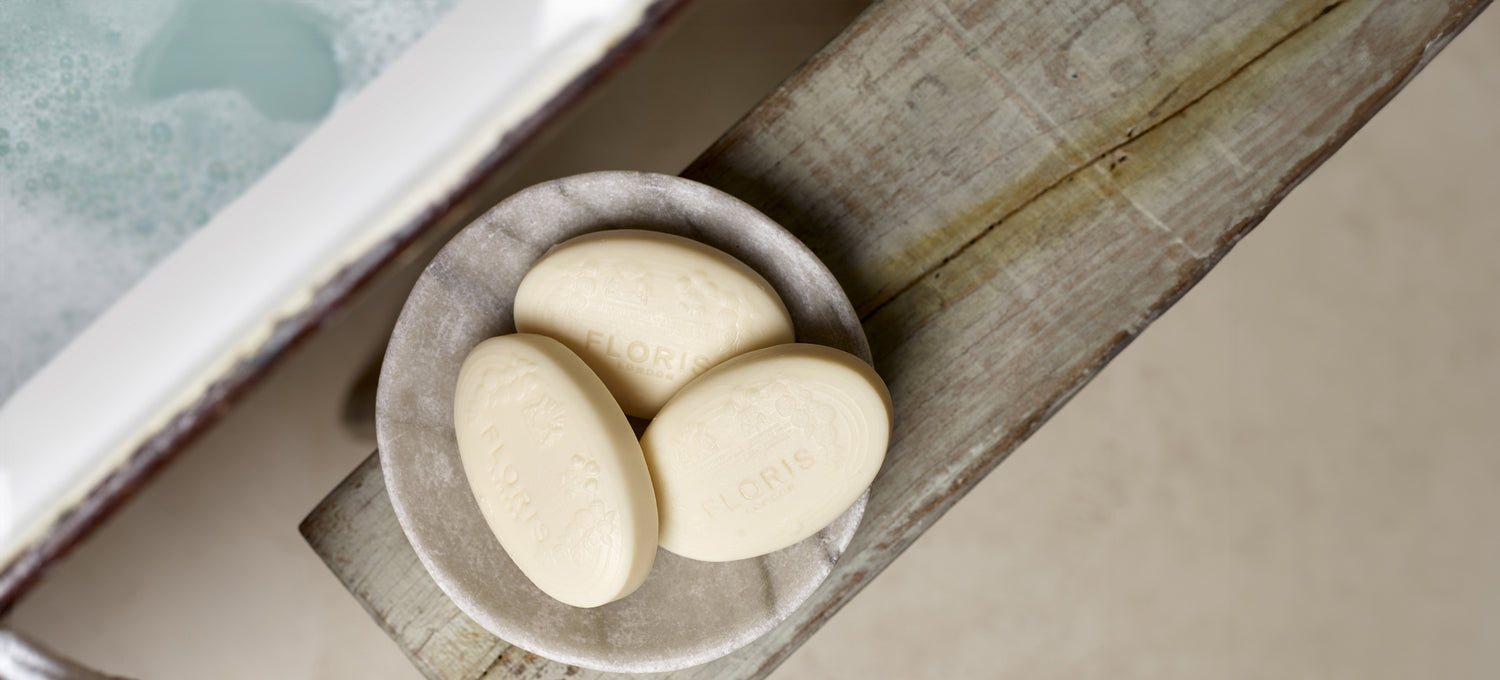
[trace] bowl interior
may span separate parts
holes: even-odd
[[[798,544],[763,557],[726,563],[697,562],[659,549],[652,572],[637,592],[593,610],[570,607],[542,594],[514,565],[487,527],[465,479],[453,430],[452,401],[459,367],[471,348],[486,338],[513,332],[512,300],[523,274],[553,245],[587,232],[624,228],[648,229],[690,237],[737,257],[763,275],[777,290],[793,318],[798,341],[831,345],[870,360],[865,335],[847,296],[823,264],[797,239],[753,208],[715,189],[677,177],[629,172],[604,172],[569,177],[530,187],[501,203],[459,233],[428,266],[414,287],[394,329],[382,368],[377,400],[377,436],[391,501],[409,541],[436,582],[466,614],[507,642],[556,661],[613,672],[659,672],[700,664],[741,648],[782,620],[811,595],[851,540],[865,505],[864,495],[829,527]]]

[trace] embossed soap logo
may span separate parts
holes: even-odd
[[[701,271],[672,271],[650,268],[638,263],[590,258],[568,267],[548,299],[552,309],[584,328],[584,347],[615,362],[618,368],[634,373],[674,381],[684,370],[694,377],[713,364],[708,354],[722,355],[735,353],[743,343],[744,329],[756,323],[756,316],[738,296],[726,292]],[[609,308],[606,317],[627,319],[640,330],[636,333],[587,328],[589,320],[598,316],[601,308]],[[701,352],[694,353],[670,344],[648,341],[646,337],[660,337],[662,330],[692,338]]]
[[[565,429],[563,405],[547,392],[545,386],[536,376],[536,364],[514,356],[483,369],[470,404],[468,423],[484,423],[486,432],[493,431],[496,424],[493,414],[503,407],[519,407],[526,430],[533,440],[544,447],[553,445],[563,436]]]
[[[695,376],[710,368],[709,357],[678,350],[662,344],[651,344],[645,341],[619,337],[615,334],[597,330],[586,330],[584,345],[586,350],[613,360],[617,367],[634,374],[644,375],[674,381],[680,373],[686,371]]]
[[[698,504],[710,519],[721,519],[733,513],[752,514],[798,491],[798,477],[812,473],[819,465],[839,465],[838,454],[847,438],[839,426],[836,407],[825,397],[782,380],[738,391],[708,409],[695,425],[683,431],[677,449],[693,459],[679,461],[690,466],[723,466],[745,469],[737,480]],[[813,446],[789,447],[790,442],[812,442]]]
[[[488,481],[503,492],[494,499],[484,495],[483,510],[486,516],[503,518],[520,525],[554,564],[590,572],[602,571],[618,541],[619,516],[599,495],[599,463],[582,453],[571,454],[569,465],[560,475],[559,487],[582,502],[583,507],[571,516],[559,534],[541,518],[522,472],[506,453],[505,434],[493,414],[505,411],[520,413],[524,433],[543,453],[562,444],[566,430],[566,408],[547,391],[547,386],[536,374],[536,364],[513,355],[483,369],[473,395],[468,416],[470,422],[485,426],[478,432],[488,450]]]
[[[556,441],[561,435],[563,428],[561,409],[549,396],[542,393],[543,386],[535,374],[537,366],[529,361],[511,354],[484,368],[474,386],[466,421],[476,426],[482,425],[479,434],[487,451],[485,458],[487,463],[486,476],[493,486],[504,490],[498,506],[491,496],[478,494],[485,517],[506,518],[525,527],[536,542],[545,542],[551,532],[532,506],[532,499],[516,467],[508,463],[504,454],[505,446],[495,415],[501,409],[524,403],[523,414],[529,435],[536,441],[545,445]]]
[[[488,338],[471,349],[460,368],[454,390],[454,435],[464,473],[485,523],[520,572],[547,595],[575,607],[596,607],[629,594],[646,579],[659,544],[659,520],[650,475],[639,442],[605,386],[579,356],[557,340],[540,334],[517,333]],[[448,466],[423,464],[417,474],[447,476]]]
[[[550,536],[551,532],[547,525],[539,519],[539,511],[532,507],[532,498],[522,482],[519,471],[512,465],[502,463],[500,453],[504,445],[497,444],[496,449],[491,452],[489,476],[491,484],[504,490],[501,499],[500,515],[490,497],[485,496],[482,504],[486,517],[507,517],[516,523],[523,525],[528,531],[528,535],[537,543],[544,543]],[[497,433],[491,428],[484,433],[487,437]]]
[[[581,454],[575,454],[570,457],[569,467],[561,474],[561,487],[568,494],[586,501],[586,505],[575,513],[552,548],[551,557],[557,563],[588,571],[602,572],[610,555],[620,541],[619,532],[620,518],[617,511],[610,508],[600,496],[598,480],[601,469],[596,461]]]
[[[495,423],[492,415],[498,408],[534,397],[542,387],[535,376],[537,368],[534,363],[513,355],[509,355],[484,367],[479,380],[475,382],[469,401],[470,405],[465,421],[472,424],[485,423],[488,429],[493,429]]]
[[[725,292],[702,271],[692,271],[676,277],[674,288],[679,308],[687,317],[698,321],[701,326],[724,328],[720,349],[729,350],[737,348],[741,342],[745,323],[754,316],[753,310],[748,309],[740,297]]]
[[[808,449],[799,449],[789,456],[780,457],[774,464],[761,468],[757,473],[744,477],[733,490],[720,492],[715,498],[703,502],[699,505],[710,519],[720,519],[728,513],[752,514],[789,495],[797,489],[795,481],[799,471],[811,470],[818,461]]]

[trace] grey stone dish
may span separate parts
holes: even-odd
[[[715,189],[678,177],[630,172],[600,172],[564,178],[533,186],[500,203],[453,238],[425,270],[411,292],[393,332],[381,372],[377,400],[377,432],[382,465],[394,509],[409,541],[434,580],[462,611],[507,643],[564,663],[613,672],[660,672],[694,666],[731,653],[773,628],[811,595],[852,539],[864,509],[868,492],[828,528],[800,543],[763,557],[726,563],[697,562],[659,549],[652,572],[637,592],[602,607],[580,610],[544,595],[515,566],[488,529],[464,477],[453,428],[452,404],[458,369],[470,349],[485,338],[513,332],[512,300],[522,276],[553,245],[583,233],[620,228],[650,229],[690,237],[734,255],[763,275],[777,290],[793,318],[798,341],[829,345],[870,360],[867,338],[845,293],[823,264],[796,238],[747,204]]]

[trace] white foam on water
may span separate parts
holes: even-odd
[[[140,0],[73,7],[43,0],[0,1],[0,194],[0,402],[158,262],[261,176],[314,128],[331,94],[308,89],[332,86],[332,109],[353,96],[457,1],[301,0],[289,4],[246,0]],[[193,50],[216,49],[194,35],[215,37],[213,21],[259,24],[267,37],[238,45],[242,55],[205,54],[203,70],[156,71],[152,58],[166,53],[178,67]],[[261,7],[251,21],[222,9],[230,2]],[[265,77],[258,64],[300,80],[289,85]],[[162,72],[169,86],[150,88],[141,83]],[[311,77],[327,67],[330,52],[336,79]],[[277,42],[271,35],[300,34],[299,42]],[[274,54],[256,54],[264,45],[274,45]]]

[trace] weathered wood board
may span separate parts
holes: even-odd
[[[1209,269],[1291,189],[1348,138],[1488,3],[1483,0],[1232,0],[1010,2],[889,0],[873,7],[703,155],[684,174],[742,197],[788,227],[829,263],[861,310],[879,369],[890,385],[898,416],[891,447],[859,533],[828,581],[791,619],[749,647],[705,666],[667,675],[674,678],[761,678],[767,675]],[[373,456],[313,511],[301,528],[311,545],[425,674],[432,678],[603,677],[526,654],[494,638],[464,617],[430,581],[399,530]]]

